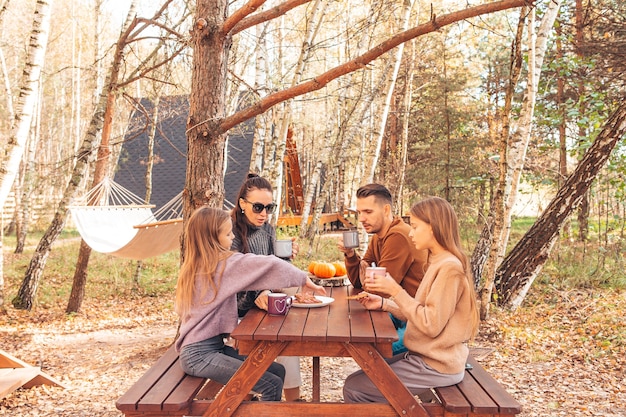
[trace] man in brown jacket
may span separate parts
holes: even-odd
[[[365,254],[361,257],[353,248],[345,248],[340,238],[338,242],[338,249],[344,253],[344,259],[349,280],[355,288],[362,288],[362,282],[365,278],[365,268],[374,263],[378,266],[385,267],[388,273],[413,297],[423,277],[427,264],[427,251],[418,251],[409,236],[410,226],[404,222],[402,218],[393,214],[391,192],[381,184],[368,184],[359,188],[356,193],[357,199],[356,205],[358,218],[366,232],[372,236]],[[404,347],[401,340],[406,323],[395,321],[400,338],[399,342],[394,343],[394,354],[403,352]]]

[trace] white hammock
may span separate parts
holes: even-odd
[[[77,228],[83,240],[95,251],[118,257],[139,260],[159,255],[180,248],[180,237],[183,231],[182,212],[182,192],[153,214],[152,210],[154,206],[145,204],[141,198],[107,178],[95,187],[86,195],[72,204],[69,208]]]

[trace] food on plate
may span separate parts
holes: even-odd
[[[360,292],[360,293],[350,296],[347,297],[348,300],[358,300],[363,299],[368,297],[368,293],[366,292]]]
[[[314,295],[305,293],[299,293],[295,294],[295,303],[302,304],[313,304],[322,303],[322,301],[316,298]]]

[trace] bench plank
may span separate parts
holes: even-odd
[[[167,416],[200,415],[207,410],[212,401],[214,393],[220,390],[222,385],[209,380],[204,388],[205,379],[185,375],[179,364],[178,355],[171,346],[164,354],[116,403],[117,408],[129,417],[141,416],[146,417]],[[430,417],[455,416],[513,416],[521,412],[522,406],[472,357],[467,360],[474,368],[467,371],[463,382],[453,386],[437,388],[434,390],[441,402],[422,404]],[[346,408],[340,403],[323,403],[315,402],[309,407],[299,403],[274,403],[244,402],[234,415],[242,416],[257,415],[284,417],[284,415],[306,417],[336,415],[350,417],[356,415],[397,416],[389,404],[355,404],[354,407]],[[198,393],[199,399],[195,398]]]
[[[455,386],[439,387],[434,389],[437,395],[446,411],[457,414],[469,414],[472,408],[471,405],[456,385]]]
[[[468,361],[473,367],[473,369],[469,371],[473,377],[490,396],[495,403],[498,404],[500,414],[505,415],[519,414],[522,410],[522,406],[512,395],[508,393],[502,385],[489,374],[487,372],[476,360],[476,359],[470,356]]]
[[[471,405],[473,413],[478,414],[487,414],[489,415],[498,414],[499,410],[498,406],[476,381],[468,371],[464,378],[457,386]]]
[[[153,386],[151,390],[140,400],[137,406],[137,410],[144,411],[176,411],[188,409],[194,397],[204,384],[205,378],[196,377],[185,374],[177,360],[162,376]]]
[[[138,404],[145,395],[150,391],[166,370],[172,367],[178,360],[178,354],[172,345],[155,363],[152,367],[147,370],[138,381],[130,387],[116,402],[116,407],[121,411],[136,411]]]

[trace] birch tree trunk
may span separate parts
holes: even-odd
[[[269,24],[257,25],[255,34],[258,40],[258,44],[256,49],[255,76],[255,92],[260,95],[266,95],[269,90],[269,78],[268,76],[271,72],[269,67],[267,49],[267,29]],[[249,171],[256,173],[262,173],[264,162],[263,154],[271,130],[272,110],[267,112],[256,117],[250,166]]]
[[[33,190],[33,183],[35,175],[35,161],[37,145],[40,137],[41,105],[42,101],[40,93],[40,98],[36,107],[36,117],[33,126],[31,138],[27,143],[23,160],[21,177],[18,181],[21,183],[20,190],[21,195],[18,202],[18,187],[15,187],[16,206],[16,220],[15,224],[16,240],[16,244],[15,253],[23,253],[31,214],[31,197]]]
[[[495,280],[499,304],[514,310],[520,306],[532,284],[544,265],[558,236],[559,229],[575,209],[589,189],[594,179],[600,170],[605,165],[617,143],[626,136],[626,96],[621,99],[617,109],[610,117],[592,145],[586,152],[574,171],[567,179],[563,185],[538,219],[511,251],[498,269]]]
[[[575,0],[575,49],[577,57],[582,62],[584,58],[582,51],[584,40],[584,13],[582,0]],[[588,239],[589,227],[589,214],[590,210],[589,195],[587,194],[582,196],[578,209],[577,217],[578,229],[578,240],[585,243]],[[584,100],[582,99],[585,95],[585,83],[583,79],[579,79],[577,85],[577,89],[579,112],[579,118],[584,119],[587,111]],[[587,135],[587,131],[583,122],[578,125],[578,141],[580,148],[584,148],[584,139]]]
[[[10,121],[15,119],[13,108],[13,99],[11,86],[9,77],[3,52],[0,47],[0,69],[1,69],[6,93],[7,107],[7,111]],[[3,249],[4,235],[4,225],[3,216],[0,215],[0,313],[6,312],[6,309],[4,305],[4,288],[3,259],[4,247]],[[0,27],[2,27],[6,10],[8,6],[9,0],[8,0],[2,4],[2,8],[0,8]]]
[[[374,182],[375,173],[386,128],[389,112],[397,78],[402,60],[404,48],[404,42],[397,47],[393,62],[393,68],[388,87],[381,117],[379,129],[376,140],[376,146],[372,157],[372,161],[370,171],[367,180],[368,184]],[[413,4],[413,0],[403,0],[403,10],[401,22],[401,30],[404,31],[407,29],[410,16]]]
[[[509,141],[506,145],[502,142],[501,147],[507,148],[505,160],[500,162],[501,172],[499,187],[496,193],[496,198],[493,239],[491,245],[484,288],[481,295],[481,318],[485,319],[488,314],[492,290],[496,272],[504,257],[510,233],[511,216],[512,208],[516,200],[518,187],[531,134],[531,129],[537,90],[546,49],[548,37],[560,8],[561,0],[549,1],[547,9],[543,16],[536,39],[535,34],[535,8],[530,9],[528,21],[528,71],[526,91],[522,103],[521,113],[508,139],[503,133],[503,139]],[[501,180],[504,173],[504,181]]]
[[[478,265],[474,265],[474,261],[486,260],[486,271],[483,286],[480,292],[480,317],[484,320],[488,315],[499,252],[496,242],[501,242],[504,226],[503,222],[505,211],[505,196],[508,160],[508,140],[510,129],[510,120],[514,89],[520,76],[522,63],[522,54],[521,50],[523,29],[526,19],[527,8],[523,7],[520,13],[516,35],[511,49],[511,66],[509,80],[506,90],[504,108],[502,115],[502,126],[498,140],[499,158],[499,175],[498,184],[494,194],[490,215],[481,234],[481,240],[477,244],[472,255],[473,271],[483,269]],[[477,252],[483,249],[486,253]],[[481,241],[487,238],[486,242]]]
[[[416,53],[416,44],[412,41],[410,55],[407,61],[405,86],[403,94],[402,121],[401,140],[400,163],[398,181],[394,205],[399,212],[398,214],[402,215],[403,205],[404,201],[403,196],[406,173],[406,167],[408,158],[408,154],[410,111],[411,105],[413,98],[413,81],[415,73]]]
[[[531,136],[533,117],[538,87],[541,76],[544,59],[548,44],[548,39],[554,25],[562,0],[551,0],[541,20],[540,26],[535,39],[534,24],[534,7],[531,11],[532,17],[529,21],[528,42],[529,42],[527,88],[523,99],[521,113],[516,123],[516,127],[511,135],[508,174],[511,180],[507,181],[509,189],[505,211],[505,233],[499,259],[503,259],[505,255],[510,233],[512,209],[517,199],[518,189]]]
[[[557,79],[557,88],[556,101],[558,112],[560,118],[558,127],[559,135],[559,166],[558,185],[560,189],[568,175],[567,156],[567,136],[566,132],[567,122],[567,111],[565,105],[565,77],[562,70],[558,72]],[[556,25],[556,52],[558,61],[562,62],[564,57],[562,43],[561,39],[562,35],[562,21]],[[562,229],[563,237],[569,239],[570,233],[569,221],[566,221]]]
[[[39,83],[41,71],[44,64],[46,48],[49,34],[51,7],[54,0],[37,0],[33,20],[26,59],[20,83],[20,90],[17,108],[15,112],[7,147],[4,151],[8,158],[0,160],[0,211],[5,204],[16,177],[30,131],[33,113],[38,96]],[[1,277],[0,282],[0,305],[4,305],[4,282],[3,271],[0,266]],[[0,242],[0,265],[3,264],[3,246]],[[4,8],[0,16],[4,16]],[[8,94],[9,100],[12,95]],[[8,6],[8,2],[3,5]]]
[[[33,113],[36,107],[36,102],[38,98],[39,82],[41,71],[44,64],[46,48],[50,29],[50,13],[53,0],[37,0],[36,4],[26,60],[20,83],[20,91],[15,118],[5,153],[9,159],[3,159],[0,168],[0,207],[3,207],[5,203],[17,174],[31,126]]]

